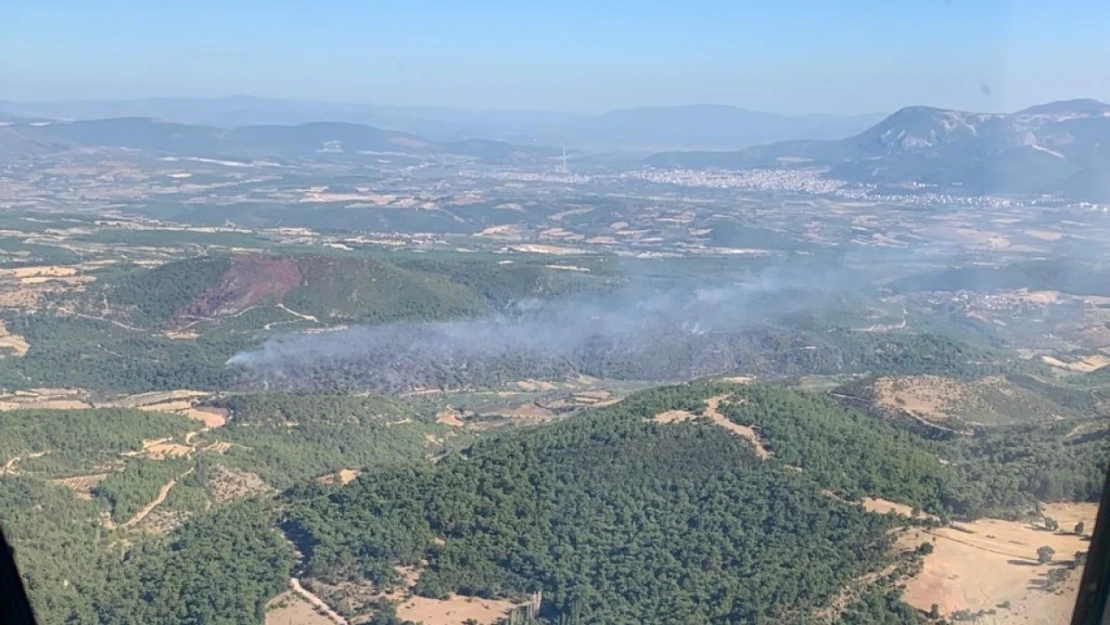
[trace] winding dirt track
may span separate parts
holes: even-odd
[[[165,500],[171,490],[176,484],[180,480],[192,473],[195,467],[190,467],[188,470],[173,480],[162,486],[157,497],[138,511],[134,516],[123,523],[120,527],[126,528],[134,526],[143,520],[152,511]]]
[[[706,408],[705,413],[715,424],[728,430],[739,436],[748,440],[752,445],[757,456],[762,460],[774,455],[763,446],[758,434],[753,427],[740,425],[732,421],[719,411],[720,404],[727,399],[729,395],[719,395],[705,399]]]

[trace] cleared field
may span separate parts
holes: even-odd
[[[95,282],[96,276],[30,276],[32,277],[21,278],[19,282],[23,285],[37,285],[55,282],[73,286]]]
[[[143,393],[127,396],[112,402],[112,405],[133,408],[143,408],[150,407],[154,409],[156,405],[181,401],[196,401],[209,397],[208,392],[186,389],[176,389],[178,390]]]
[[[490,624],[506,617],[517,606],[512,602],[451,595],[448,599],[440,600],[414,596],[400,602],[396,610],[397,616],[403,620],[432,625],[460,625],[464,622],[471,619],[483,624]]]
[[[177,412],[183,415],[202,422],[206,428],[216,428],[224,426],[227,421],[227,411],[222,409],[212,408],[188,408]]]
[[[658,423],[666,424],[680,422],[693,419],[697,416],[685,410],[669,410],[655,415],[652,420]]]
[[[67,478],[51,480],[53,483],[68,487],[76,492],[79,498],[86,499],[91,499],[91,493],[96,486],[110,475],[109,473],[97,473],[93,474],[74,476]]]
[[[216,441],[201,449],[207,452],[220,454],[224,454],[231,448],[231,444],[225,441]]]
[[[142,405],[138,406],[139,410],[149,411],[172,412],[176,412],[190,409],[193,405],[191,401],[183,400],[173,400],[154,404]]]
[[[931,375],[893,378],[887,377],[877,379],[873,387],[879,407],[894,410],[903,410],[926,420],[944,421],[950,417],[956,406],[968,393],[967,385],[946,377]]]
[[[278,595],[267,603],[264,621],[265,625],[334,625],[333,621],[325,615],[320,613],[317,608],[292,590],[288,590]]]
[[[146,393],[128,396],[114,401],[107,405],[135,408],[146,411],[168,412],[178,414],[201,422],[209,429],[221,427],[226,424],[228,415],[226,410],[207,407],[196,407],[197,403],[206,399],[212,395],[206,392],[184,389],[170,391]]]
[[[87,392],[78,389],[37,388],[25,391],[18,391],[6,394],[0,394],[0,411],[27,409],[55,409],[59,410],[92,408],[92,404],[87,401]]]
[[[990,425],[1050,421],[1071,415],[1069,409],[1055,402],[1049,397],[1021,386],[1002,376],[988,376],[969,381],[936,375],[916,375],[878,378],[871,387],[876,407],[884,411],[904,414],[939,427],[954,427],[961,430],[960,423]]]
[[[1041,356],[1041,360],[1051,366],[1074,372],[1083,373],[1089,373],[1102,368],[1110,364],[1110,359],[1102,354],[1094,354],[1072,362],[1064,362],[1054,357],[1045,355]]]
[[[493,415],[522,420],[544,421],[554,418],[555,414],[550,410],[532,403],[527,403],[521,405],[484,411],[480,414],[487,415]]]
[[[337,483],[345,485],[357,478],[361,473],[358,469],[341,469],[339,471],[319,477],[316,481],[323,484],[333,484]]]
[[[448,406],[437,413],[436,418],[436,422],[442,424],[457,427],[461,427],[465,425],[464,422],[459,419],[459,412],[456,410]]]
[[[559,387],[552,382],[530,379],[525,380],[521,380],[513,383],[512,386],[524,391],[534,392],[555,390]]]
[[[183,457],[188,455],[193,449],[186,445],[169,442],[170,438],[152,441],[145,441],[143,447],[143,452],[149,457],[153,459],[163,459],[169,457]]]
[[[43,293],[42,289],[17,288],[13,290],[0,291],[0,308],[9,308],[23,310],[32,310],[38,308]]]
[[[1,275],[6,275],[21,279],[36,277],[68,277],[77,275],[78,269],[72,266],[65,266],[54,265],[50,266],[36,266],[22,267],[4,270],[0,274]]]
[[[866,511],[882,514],[893,513],[910,518],[914,517],[912,507],[887,500],[876,498],[864,498],[861,503]]]
[[[1057,519],[1064,532],[1052,532],[1026,523],[988,519],[932,530],[911,529],[899,538],[899,543],[908,549],[926,541],[933,543],[934,551],[925,558],[922,572],[907,583],[904,599],[912,605],[927,612],[935,602],[945,618],[962,609],[972,612],[995,610],[995,615],[986,614],[980,622],[1001,623],[1025,622],[1049,625],[1068,622],[1076,590],[1075,579],[1079,571],[1073,571],[1071,581],[1057,589],[1058,595],[1043,589],[1048,573],[1072,560],[1077,552],[1086,551],[1090,545],[1086,539],[1070,533],[1071,527],[1080,519],[1092,528],[1097,509],[1095,504],[1064,504],[1045,506],[1045,513]],[[1038,564],[1037,549],[1046,545],[1055,550],[1053,562]],[[997,607],[1007,603],[1012,607],[1008,609]]]

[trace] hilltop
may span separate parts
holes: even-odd
[[[445,264],[417,259],[395,262],[352,256],[249,254],[198,256],[147,269],[141,268],[105,279],[79,296],[78,312],[140,325],[179,331],[203,324],[235,321],[247,314],[287,322],[304,321],[324,326],[349,322],[380,323],[398,320],[427,320],[457,318],[492,312],[518,298],[554,295],[605,283],[591,275],[549,269],[541,264],[519,263],[501,265],[490,262]]]

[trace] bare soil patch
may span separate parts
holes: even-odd
[[[549,420],[555,417],[555,414],[550,410],[530,402],[528,403],[516,406],[489,410],[482,413],[484,415],[495,415],[515,419],[541,421]]]
[[[396,613],[403,620],[426,623],[424,625],[460,625],[471,618],[482,624],[489,624],[506,617],[517,605],[509,601],[485,599],[452,595],[448,599],[440,600],[413,596],[399,603]]]
[[[45,410],[56,409],[82,409],[92,407],[87,400],[87,393],[79,389],[64,389],[38,388],[0,395],[0,411],[24,409],[41,409]]]
[[[195,420],[201,421],[206,428],[219,428],[226,424],[228,415],[226,410],[215,408],[190,408],[180,411],[181,414]]]
[[[687,411],[681,410],[670,410],[655,415],[652,420],[658,423],[668,424],[690,420],[696,418],[696,415]]]
[[[154,441],[144,442],[143,451],[149,458],[157,460],[187,456],[192,450],[190,446],[169,442],[165,442],[169,439]]]
[[[437,423],[457,427],[461,427],[466,424],[458,417],[462,414],[457,410],[448,406],[438,412],[436,416]]]
[[[323,484],[333,484],[337,483],[345,485],[357,478],[362,473],[357,469],[340,469],[339,471],[319,477],[316,481]]]
[[[333,625],[333,621],[327,616],[318,612],[316,607],[291,589],[276,596],[267,603],[264,621],[265,625]]]
[[[880,514],[894,513],[909,518],[913,517],[913,510],[911,506],[877,498],[863,498],[862,503],[865,510]]]
[[[0,275],[7,275],[21,279],[33,277],[67,277],[77,275],[78,269],[72,266],[29,266],[4,270]]]
[[[967,396],[969,390],[966,385],[947,377],[932,375],[920,375],[922,376],[888,377],[879,378],[873,385],[877,405],[881,408],[904,411],[916,417],[930,421],[944,421],[950,418],[957,404]]]
[[[146,411],[169,412],[174,412],[186,410],[192,407],[192,402],[187,400],[173,400],[159,403],[143,405],[138,407],[141,410]]]
[[[60,283],[71,286],[75,286],[97,281],[95,276],[68,276],[64,277],[44,276],[33,276],[20,279],[20,285],[37,285],[49,283]]]
[[[1041,356],[1041,360],[1051,366],[1074,372],[1085,373],[1089,373],[1110,365],[1110,358],[1100,353],[1087,356],[1081,359],[1069,362],[1065,362],[1054,357],[1045,355]]]
[[[554,390],[558,388],[554,383],[546,381],[531,379],[524,379],[526,380],[515,381],[512,385],[521,390],[526,391],[533,392]]]
[[[923,542],[932,542],[935,551],[925,557],[922,572],[907,583],[904,599],[917,608],[928,611],[935,602],[946,617],[959,610],[997,610],[997,615],[985,615],[979,622],[998,623],[1029,622],[1048,625],[1068,622],[1076,590],[1075,580],[1078,570],[1072,572],[1073,579],[1058,589],[1062,596],[1041,589],[1048,573],[1072,560],[1076,552],[1088,550],[1089,542],[1082,538],[1065,532],[1050,532],[1027,523],[987,519],[934,530],[911,529],[899,537],[899,544],[906,548],[912,548]],[[1084,520],[1091,528],[1096,512],[1097,504],[1057,504],[1045,507],[1046,513],[1059,521],[1061,526],[1069,528],[1078,520]],[[1054,561],[1046,564],[1037,563],[1037,548],[1050,545],[1055,551]],[[1009,610],[996,607],[1008,600],[1011,606]]]
[[[573,255],[582,254],[584,250],[577,248],[538,244],[517,244],[509,247],[514,251],[538,254],[557,255]]]
[[[172,391],[137,394],[113,401],[105,405],[128,407],[148,411],[168,412],[177,414],[202,422],[206,429],[219,428],[226,424],[228,416],[227,411],[219,408],[201,407],[195,407],[197,403],[209,397],[209,393],[194,390],[180,389]]]

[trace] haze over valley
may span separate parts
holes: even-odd
[[[375,106],[239,97],[0,103],[0,518],[42,623],[542,624],[663,623],[1065,623],[1076,594],[1110,453],[1110,141],[1110,107],[1094,100],[1057,101],[1003,115],[911,106],[886,115],[777,115],[724,106],[642,107],[595,115]]]

